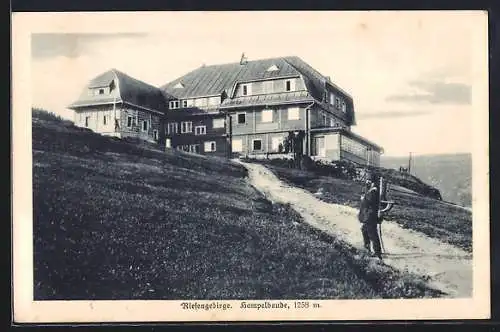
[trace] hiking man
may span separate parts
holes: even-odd
[[[377,228],[380,219],[379,212],[379,191],[376,182],[376,177],[372,175],[366,182],[367,191],[361,197],[360,212],[359,210],[358,218],[362,225],[361,230],[365,248],[370,252],[370,244],[373,244],[374,255],[380,259],[382,259],[381,252],[381,247],[380,240],[378,235]]]

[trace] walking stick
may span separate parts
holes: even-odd
[[[381,224],[382,223],[378,224],[378,228],[379,236],[381,247],[383,253],[386,253],[385,247],[383,242],[382,233],[382,229]]]
[[[383,213],[390,211],[393,207],[395,203],[394,201],[388,201],[386,195],[387,197],[387,183],[385,182],[383,177],[381,175],[380,179],[379,188],[379,214],[380,222],[378,225],[378,230],[381,247],[382,250],[385,254],[385,248],[383,242],[381,225],[383,220]],[[387,205],[383,208],[381,208],[382,203]]]

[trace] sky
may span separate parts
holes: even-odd
[[[74,113],[65,107],[76,99],[90,79],[111,68],[115,68],[155,86],[163,85],[202,65],[238,62],[243,51],[249,60],[294,55],[301,58],[353,96],[357,125],[352,127],[353,131],[384,147],[385,155],[396,156],[415,154],[466,153],[472,150],[472,113],[481,111],[473,103],[474,82],[479,70],[472,59],[478,54],[476,25],[462,12],[392,12],[171,12],[150,14],[120,14],[92,17],[82,14],[66,25],[72,29],[42,29],[33,32],[31,40],[31,62],[32,104],[71,119]]]

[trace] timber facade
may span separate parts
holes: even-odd
[[[356,124],[353,99],[350,95],[298,57],[282,57],[276,58],[200,67],[158,88],[139,81],[113,69],[91,81],[80,98],[70,107],[76,111],[75,123],[103,134],[121,137],[131,136],[156,142],[170,148],[193,153],[231,157],[243,156],[268,158],[286,156],[285,139],[292,133],[302,133],[302,151],[313,158],[327,161],[348,160],[363,165],[379,165],[382,148],[351,131],[351,126]]]

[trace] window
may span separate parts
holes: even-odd
[[[179,101],[177,100],[173,100],[175,101],[170,101],[169,104],[169,108],[172,109],[178,109],[179,107]]]
[[[261,117],[261,122],[272,122],[273,120],[273,110],[268,109],[261,111],[262,119]]]
[[[285,91],[294,91],[295,89],[295,81],[293,80],[286,80],[285,85]]]
[[[86,116],[85,119],[85,127],[88,127],[89,125],[90,116]]]
[[[266,94],[273,93],[273,81],[264,81],[262,84],[263,89],[263,93]]]
[[[153,130],[153,138],[156,140],[158,140],[158,130]]]
[[[195,99],[185,99],[184,101],[183,99],[181,103],[183,108],[193,107],[194,105],[194,103]]]
[[[143,120],[142,125],[142,130],[143,132],[148,131],[149,124],[147,120]]]
[[[275,136],[277,137],[272,137],[271,144],[272,142],[272,150],[275,152],[282,152],[283,146],[283,142],[284,138],[281,136]],[[281,147],[281,151],[280,149]]]
[[[238,114],[237,115],[237,123],[240,124],[245,124],[246,122],[246,113],[240,113]]]
[[[190,122],[181,122],[181,133],[191,133],[192,131],[192,122],[188,121]]]
[[[338,109],[340,109],[340,98],[336,97],[335,100],[335,107]]]
[[[205,135],[206,133],[206,126],[196,126],[195,129],[195,135]]]
[[[329,101],[330,105],[334,105],[334,101],[335,97],[333,93],[330,93],[329,96]]]
[[[243,150],[242,139],[233,139],[232,142],[232,151],[235,152],[242,152]]]
[[[189,152],[194,153],[199,153],[200,151],[199,144],[191,144],[193,145],[189,145]]]
[[[205,142],[204,145],[204,151],[207,152],[215,152],[216,150],[216,143],[215,141],[211,141],[209,142]]]
[[[103,125],[107,125],[107,115],[104,115],[103,118]]]
[[[346,110],[347,106],[346,108],[346,103],[344,102],[342,102],[342,110],[345,114]]]
[[[167,138],[165,144],[166,148],[171,148],[171,139]]]
[[[254,139],[252,142],[252,146],[254,151],[258,151],[262,150],[262,140],[260,139]]]
[[[103,95],[104,93],[104,89],[99,89],[99,95]]]
[[[174,123],[176,122],[172,123],[168,123],[167,128],[167,134],[177,134],[178,132],[178,123]]]
[[[288,108],[288,120],[298,120],[300,119],[299,108],[297,107],[291,107],[293,108]]]
[[[322,116],[323,121],[323,125],[326,126],[327,126],[327,117],[324,113]]]
[[[335,127],[336,125],[335,120],[332,118],[330,118],[330,127]]]
[[[223,119],[213,119],[213,128],[224,128],[225,124],[225,120]]]
[[[244,96],[251,95],[251,85],[249,84],[243,84],[242,87],[242,95]]]
[[[344,136],[341,136],[341,149],[345,151],[353,154],[357,156],[362,158],[366,158],[367,151],[366,146]]]
[[[133,117],[131,116],[127,116],[127,127],[130,128],[132,127],[133,123]]]

